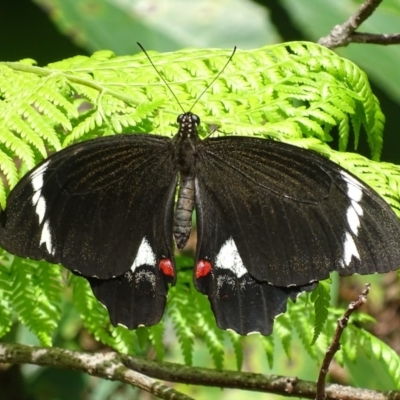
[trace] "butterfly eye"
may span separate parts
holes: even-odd
[[[200,123],[200,119],[197,115],[193,114],[192,116],[192,120],[196,125],[197,127]]]
[[[181,115],[178,115],[177,119],[177,123],[180,124],[181,124],[184,118],[184,114],[179,114]]]

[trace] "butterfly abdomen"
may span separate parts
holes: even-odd
[[[181,179],[180,186],[174,220],[173,233],[178,249],[184,248],[190,235],[192,215],[195,203],[195,185],[193,176],[189,175],[190,176],[181,175]]]

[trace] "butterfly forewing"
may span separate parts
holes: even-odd
[[[177,172],[173,162],[174,155],[171,140],[147,135],[122,135],[94,140],[75,145],[55,154],[23,178],[8,198],[7,208],[1,215],[1,229],[2,245],[13,253],[21,256],[61,263],[68,268],[83,275],[104,278],[120,275],[131,267],[138,249],[144,237],[151,241],[156,256],[173,257],[171,231],[173,198],[175,189]],[[156,228],[162,235],[154,235]]]

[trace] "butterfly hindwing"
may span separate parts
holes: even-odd
[[[166,302],[166,295],[168,290],[167,281],[160,269],[149,265],[142,265],[133,272],[129,271],[118,277],[106,280],[94,278],[87,278],[96,297],[107,309],[110,316],[111,323],[115,325],[119,324],[125,326],[130,329],[135,329],[140,326],[147,326],[156,324],[160,321],[164,313]]]
[[[275,317],[285,312],[287,307],[287,302],[289,298],[294,301],[301,292],[314,290],[317,283],[301,286],[293,286],[288,288],[278,287],[265,282],[258,281],[245,271],[241,274],[234,268],[224,268],[220,264],[204,275],[197,269],[195,283],[198,290],[208,296],[217,324],[222,329],[231,329],[242,335],[257,332],[267,336],[272,333]]]
[[[108,309],[113,323],[122,323],[132,328],[157,322],[161,317],[164,310],[168,282],[174,283],[176,279],[172,241],[173,206],[177,175],[174,159],[175,151],[170,139],[155,136],[131,134],[101,138],[74,145],[51,156],[22,179],[8,197],[6,210],[1,213],[1,224],[0,231],[2,247],[19,256],[45,260],[61,264],[77,274],[89,278],[95,294]],[[132,301],[141,312],[127,318],[128,312],[122,313],[121,308],[130,309]],[[114,302],[118,294],[119,300]]]

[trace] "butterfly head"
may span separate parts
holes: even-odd
[[[197,115],[190,112],[185,112],[187,113],[180,114],[177,119],[177,121],[179,125],[179,132],[178,132],[181,137],[187,137],[192,138],[190,137],[198,136],[198,131],[197,129],[200,123],[200,119]]]

